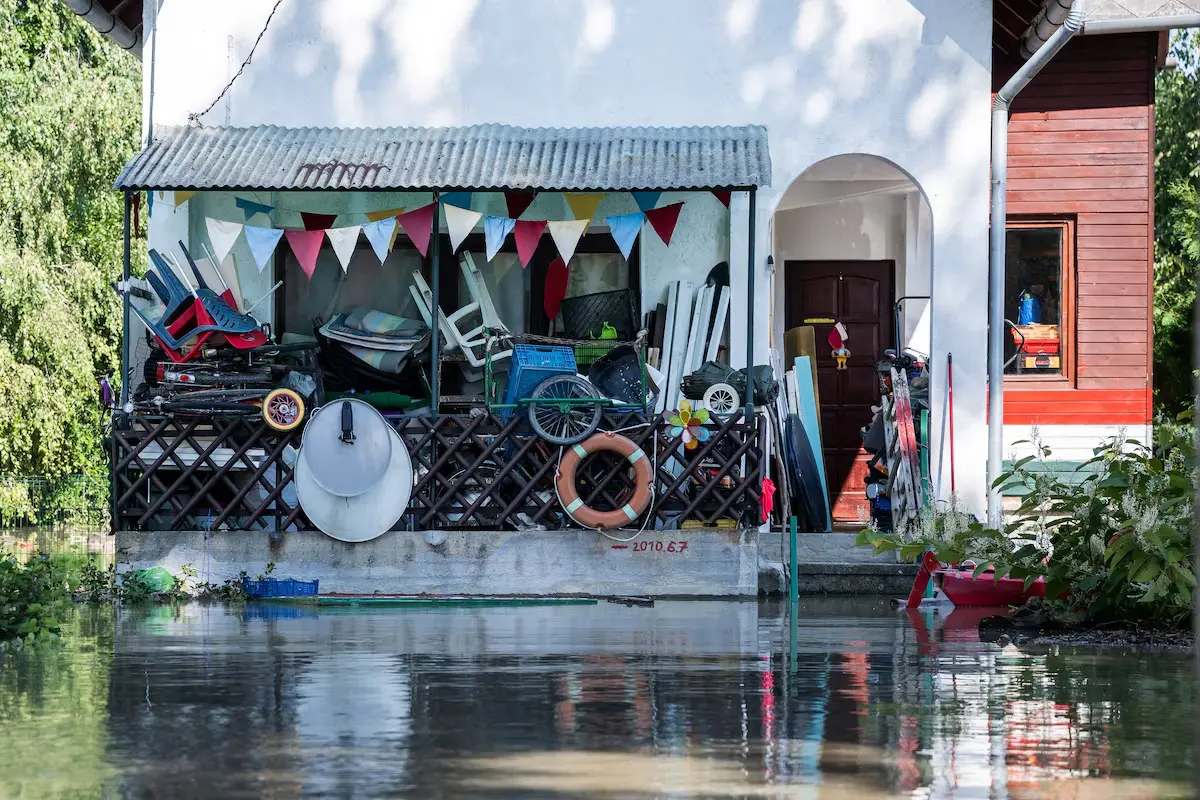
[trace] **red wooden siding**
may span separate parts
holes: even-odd
[[[1153,182],[1153,82],[1158,38],[1155,33],[1077,38],[1017,97],[1009,129],[1008,214],[1053,217],[1072,215],[1076,218],[1076,366],[1073,384],[1055,387],[1043,382],[1006,384],[1005,423],[1136,424],[1151,419]],[[995,70],[996,88],[1010,76],[1016,64],[997,51]]]

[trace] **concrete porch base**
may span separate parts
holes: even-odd
[[[118,571],[161,566],[178,575],[185,564],[197,569],[199,581],[218,584],[245,571],[253,577],[275,563],[274,576],[306,580],[319,579],[322,594],[499,595],[566,595],[734,598],[786,593],[786,537],[750,531],[708,530],[648,531],[626,542],[587,531],[464,532],[460,531],[390,532],[370,542],[350,545],[318,533],[286,533],[274,540],[268,533],[183,531],[119,532],[116,541]],[[800,534],[797,571],[801,593],[906,594],[917,568],[854,546],[854,534]]]
[[[118,571],[161,566],[177,575],[186,563],[198,570],[200,581],[216,583],[237,577],[243,569],[252,576],[264,571],[268,562],[275,563],[274,576],[307,580],[320,579],[320,593],[376,594],[569,595],[682,597],[754,597],[758,591],[758,549],[755,531],[684,530],[680,531],[648,531],[629,541],[618,541],[590,531],[465,532],[459,531],[389,532],[370,542],[350,545],[318,533],[286,533],[274,542],[267,533],[185,531],[118,532],[117,537]]]

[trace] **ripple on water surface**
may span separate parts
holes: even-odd
[[[271,606],[153,608],[143,610],[77,609],[60,644],[0,653],[0,796],[328,797],[606,797],[711,796],[861,798],[1097,798],[1184,797],[1192,756],[1193,681],[1188,655],[1052,649],[1025,651],[979,643],[973,613],[941,617],[893,612],[882,600],[806,600],[797,618],[796,660],[790,662],[787,619],[778,606],[720,602],[661,602],[652,608],[611,605],[517,608],[332,610]]]

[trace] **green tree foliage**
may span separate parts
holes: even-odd
[[[1192,317],[1200,266],[1200,35],[1195,30],[1176,33],[1170,50],[1178,65],[1176,69],[1159,72],[1156,87],[1156,181],[1155,214],[1156,223],[1154,316],[1155,396],[1157,410],[1172,416],[1191,406],[1192,344]]]
[[[43,475],[54,478],[80,473],[103,474],[102,414],[96,401],[98,376],[119,367],[120,305],[108,284],[120,277],[122,250],[122,197],[110,185],[123,164],[137,150],[140,121],[140,65],[81,21],[59,0],[0,0],[0,475]],[[0,495],[6,504],[20,505],[19,486],[0,479]]]

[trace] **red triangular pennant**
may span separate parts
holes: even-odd
[[[552,321],[556,318],[559,312],[561,302],[567,291],[569,274],[567,266],[560,256],[552,262],[548,269],[544,294],[544,309],[548,318]]]
[[[304,227],[306,231],[326,230],[332,227],[336,219],[337,214],[322,214],[306,212],[300,212]]]
[[[677,223],[680,212],[683,206],[683,202],[679,202],[670,205],[644,212],[646,218],[665,245],[669,245],[672,235]]]
[[[536,192],[518,191],[506,191],[504,194],[509,217],[515,220],[531,205],[536,196]]]
[[[726,208],[730,208],[731,197],[732,191],[721,191],[713,190],[712,193]]]
[[[285,230],[285,235],[292,250],[306,276],[311,280],[314,273],[318,254],[321,248],[325,235],[323,230],[306,231],[298,230]]]
[[[525,221],[517,220],[514,226],[514,239],[519,259],[523,268],[527,266],[537,248],[540,239],[547,225],[547,221]]]
[[[433,219],[437,204],[431,203],[425,206],[397,216],[396,220],[423,258],[426,256],[432,231]]]

